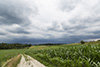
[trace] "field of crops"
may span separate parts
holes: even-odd
[[[28,49],[18,49],[4,50],[0,50],[0,67],[8,60],[11,58],[14,58],[12,57],[16,56],[21,53],[21,54],[25,54],[24,53],[29,55],[36,59],[45,65],[49,67],[100,67],[100,43],[98,42],[93,42],[82,44],[78,43],[63,45],[56,45],[52,46],[48,45],[50,46],[43,45],[45,46],[41,45],[37,46],[33,46]]]
[[[49,67],[100,67],[100,45],[98,44],[96,45],[61,45],[56,47],[58,48],[53,48],[53,45],[51,48],[47,49],[36,50],[35,48],[35,50],[31,49],[27,51],[26,50],[26,54],[27,54],[35,58],[41,62]]]

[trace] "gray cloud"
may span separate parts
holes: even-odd
[[[23,1],[18,0],[15,1],[11,0],[6,0],[4,1],[0,0],[0,24],[10,24],[8,25],[13,24],[29,24],[30,21],[29,18],[30,15],[36,15],[38,11],[37,12],[37,7],[35,5],[31,5],[31,3],[28,3],[28,0],[24,0],[26,1],[22,0]]]
[[[74,9],[78,4],[81,0],[61,0],[60,3],[60,9],[63,11],[70,11]]]
[[[0,35],[5,35],[5,33],[1,33],[0,31]]]
[[[31,33],[26,30],[27,29],[21,28],[15,28],[17,29],[9,30],[9,32],[21,34],[29,34]]]
[[[51,25],[51,26],[48,27],[47,30],[51,31],[64,32],[61,28],[61,27],[60,23],[59,25],[57,21],[53,21]]]

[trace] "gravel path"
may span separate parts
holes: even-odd
[[[17,67],[47,67],[45,66],[33,58],[27,55],[22,55],[21,61],[20,62]]]

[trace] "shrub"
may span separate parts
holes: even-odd
[[[83,44],[85,43],[82,39],[80,43]]]

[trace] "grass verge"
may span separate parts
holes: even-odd
[[[6,65],[3,67],[17,67],[17,66],[19,63],[21,59],[21,55],[19,53],[19,55],[15,57],[8,61]]]

